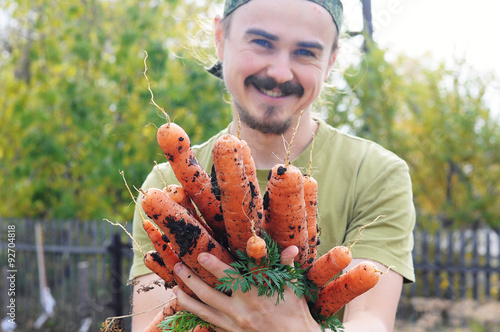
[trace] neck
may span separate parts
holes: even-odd
[[[289,161],[292,161],[304,151],[313,139],[313,134],[317,132],[318,126],[317,122],[312,119],[310,110],[305,110],[300,120],[299,126],[297,127],[300,115],[295,117],[292,125],[283,135],[271,134],[265,134],[250,128],[242,123],[240,129],[237,121],[233,121],[230,130],[230,134],[237,135],[239,129],[240,133],[240,138],[246,141],[250,146],[257,169],[270,169],[275,165],[281,163],[286,163],[288,150],[291,141],[293,136],[293,141],[290,150]]]

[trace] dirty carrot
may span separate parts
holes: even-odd
[[[323,288],[319,291],[318,298],[313,307],[312,312],[325,317],[329,317],[337,312],[346,304],[352,300],[375,286],[378,282],[382,273],[372,262],[362,262],[355,267],[331,281]]]
[[[181,184],[188,192],[204,219],[217,236],[216,238],[222,242],[225,240],[223,220],[219,201],[216,200],[211,188],[211,181],[210,177],[201,166],[198,162],[191,147],[191,143],[189,137],[182,127],[170,121],[170,115],[154,101],[154,96],[147,74],[148,67],[147,62],[148,54],[145,50],[144,66],[144,70],[143,74],[147,82],[149,91],[151,95],[151,103],[165,115],[167,122],[158,128],[157,135],[157,140],[161,148],[168,160],[176,177]]]
[[[316,180],[308,174],[304,176],[304,197],[306,206],[307,224],[308,242],[309,250],[306,262],[303,268],[307,268],[316,260],[317,256],[317,248],[319,240],[318,234],[317,211],[318,198],[317,196],[318,188],[318,184]]]
[[[144,211],[149,217],[153,219],[158,226],[165,234],[181,260],[188,266],[201,278],[208,284],[214,287],[217,283],[217,278],[200,265],[197,260],[198,255],[203,252],[208,252],[214,255],[227,264],[233,263],[234,259],[228,250],[223,247],[212,237],[208,233],[186,209],[172,200],[164,191],[155,188],[151,188],[143,192],[141,199],[141,204]]]
[[[294,260],[302,265],[306,262],[308,252],[308,242],[306,212],[304,196],[304,184],[303,175],[297,167],[289,164],[279,164],[274,166],[270,172],[264,198],[264,209],[265,215],[263,228],[282,249],[292,245],[298,246],[299,253]]]
[[[267,247],[264,239],[256,235],[252,235],[248,240],[246,246],[246,252],[248,256],[254,259],[256,264],[260,264],[261,260],[265,257],[267,256]]]
[[[308,278],[319,287],[324,286],[328,281],[334,277],[350,264],[352,259],[352,254],[351,252],[356,243],[361,239],[363,231],[368,227],[374,224],[380,218],[386,215],[379,215],[372,221],[358,228],[359,237],[348,247],[342,245],[334,247],[315,261],[313,263],[308,272]]]
[[[318,182],[311,176],[313,153],[314,149],[315,135],[313,132],[313,139],[311,145],[308,173],[304,175],[304,192],[306,208],[309,250],[307,260],[303,267],[303,268],[307,268],[317,259],[317,247],[319,244],[319,228],[317,214],[318,206]]]
[[[156,274],[162,279],[164,280],[166,287],[172,287],[174,284],[174,277],[170,270],[168,269],[160,256],[157,251],[151,249],[144,257],[144,263],[150,270]]]
[[[212,152],[213,163],[217,181],[217,185],[220,191],[220,199],[229,248],[235,254],[238,250],[245,251],[247,239],[252,235],[252,222],[257,223],[256,227],[260,228],[259,218],[257,216],[256,206],[255,201],[262,199],[255,190],[255,186],[249,182],[248,177],[245,171],[242,143],[235,135],[227,134],[218,138],[214,144]]]
[[[185,131],[178,125],[171,122],[161,125],[157,132],[157,141],[169,162],[176,177],[184,189],[186,190],[200,212],[204,219],[216,235],[218,239],[223,239],[225,230],[219,201],[215,197],[212,191],[212,185],[210,176],[200,165],[191,147],[190,139]]]
[[[176,275],[174,268],[175,264],[181,261],[177,254],[170,243],[167,237],[149,220],[145,219],[143,222],[143,227],[148,235],[156,251],[165,264],[167,270],[169,271],[173,278],[173,282],[169,284],[165,284],[166,287],[171,288],[176,284],[180,287],[179,288],[191,296],[197,298],[195,294],[184,282],[181,278]]]
[[[298,246],[299,252],[295,259],[301,266],[306,262],[308,253],[307,217],[306,213],[304,193],[304,181],[303,176],[298,168],[290,164],[291,148],[304,111],[301,111],[300,115],[288,146],[286,156],[286,162],[283,164],[277,164],[270,171],[263,201],[264,207],[264,219],[263,228],[282,249],[292,245]]]
[[[208,232],[212,236],[214,236],[213,231],[199,215],[189,196],[188,192],[180,185],[171,184],[166,186],[163,190],[167,193],[167,195],[171,198],[177,203],[186,208]]]
[[[337,246],[333,248],[313,262],[307,273],[308,278],[319,287],[323,287],[329,281],[349,265],[352,259],[352,255],[350,249],[344,246]]]
[[[258,236],[261,232],[261,228],[263,220],[264,215],[263,208],[263,202],[258,181],[257,174],[256,166],[253,158],[251,154],[251,150],[248,144],[245,140],[241,140],[243,151],[243,157],[245,172],[248,178],[252,192],[255,191],[255,195],[254,202],[255,206],[252,220],[254,220],[254,229]]]

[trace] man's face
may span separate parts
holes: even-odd
[[[250,127],[265,133],[281,134],[293,124],[301,111],[309,107],[319,94],[323,83],[335,59],[332,48],[336,35],[335,25],[329,13],[322,7],[310,1],[298,0],[252,0],[233,11],[228,35],[221,37],[216,41],[219,58],[223,60],[224,80],[233,100],[233,107],[238,110],[242,122]],[[216,35],[222,31],[220,24],[216,24]]]

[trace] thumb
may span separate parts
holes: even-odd
[[[298,252],[299,251],[297,246],[289,246],[282,251],[281,256],[281,264],[286,265],[293,265],[293,261],[296,256],[297,256]]]

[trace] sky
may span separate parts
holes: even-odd
[[[382,47],[396,54],[403,53],[416,59],[428,53],[437,62],[442,61],[449,62],[455,59],[463,58],[480,74],[486,78],[490,72],[494,72],[497,77],[490,85],[487,91],[487,102],[495,116],[500,117],[500,37],[500,1],[495,0],[372,0],[372,11],[374,30],[374,40]],[[361,25],[361,2],[357,0],[342,0],[344,5],[345,23],[349,30],[359,30]]]

